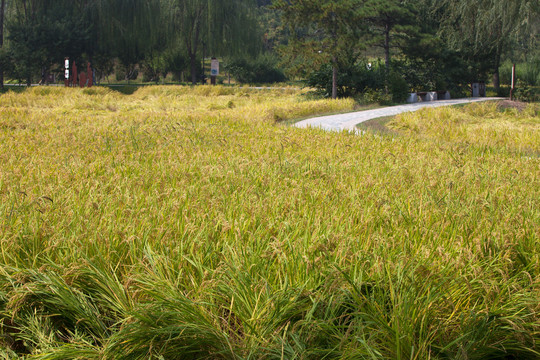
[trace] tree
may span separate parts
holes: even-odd
[[[166,45],[167,29],[163,25],[164,9],[159,0],[95,0],[92,11],[92,16],[95,20],[96,26],[96,32],[93,45],[98,52],[107,53],[112,57],[117,57],[121,64],[130,69],[145,58],[154,56],[155,52],[164,49]]]
[[[179,42],[186,50],[190,64],[192,84],[197,83],[198,56],[202,50],[207,51],[214,56],[223,56],[241,53],[257,53],[261,43],[254,13],[256,3],[251,0],[163,0],[169,14],[168,22],[170,27],[169,32],[173,37],[170,41],[174,44]]]
[[[349,50],[356,45],[360,37],[359,32],[361,26],[363,0],[343,0],[339,1],[325,0],[274,0],[274,8],[282,11],[284,19],[291,29],[292,37],[289,48],[295,53],[295,47],[302,47],[307,50],[303,55],[310,53],[316,56],[318,55],[327,54],[332,65],[332,99],[337,98],[338,58],[345,49]]]
[[[7,27],[11,54],[16,61],[14,68],[17,76],[22,79],[26,79],[28,85],[31,85],[32,75],[40,72],[44,77],[48,72],[51,66],[62,62],[65,56],[72,57],[78,56],[84,52],[91,37],[91,27],[86,18],[80,15],[73,6],[69,6],[67,2],[57,1],[53,3],[29,2],[23,0],[11,3],[12,16]]]
[[[189,67],[189,62],[184,52],[177,43],[177,46],[167,48],[162,55],[164,60],[165,68],[164,72],[166,73],[170,72],[175,73],[179,81],[184,81],[183,76],[183,72]]]
[[[464,51],[459,50],[449,46],[446,39],[439,35],[442,20],[445,16],[445,9],[434,5],[434,0],[416,0],[411,21],[415,24],[413,31],[407,31],[400,40],[400,49],[403,56],[398,61],[394,61],[393,66],[407,81],[410,87],[419,91],[430,90],[450,90],[453,96],[465,95],[471,82],[475,82],[486,78],[491,66],[486,60],[487,56],[480,56]]]
[[[98,30],[97,17],[94,11],[99,5],[99,0],[58,0],[46,2],[23,0],[13,0],[8,2],[6,22],[7,44],[12,60],[12,75],[31,83],[32,77],[40,72],[43,76],[47,75],[53,65],[63,64],[64,56],[79,60],[83,58],[88,59],[95,55],[98,49],[96,45],[97,41],[96,35]]]
[[[164,46],[164,36],[162,22],[161,5],[159,0],[55,0],[46,2],[31,0],[10,0],[8,4],[6,23],[7,41],[10,55],[18,61],[10,61],[13,65],[12,76],[26,79],[27,83],[31,83],[31,77],[38,73],[46,74],[53,65],[62,64],[65,56],[78,62],[91,61],[98,74],[109,73],[113,57],[118,57],[122,63],[128,67],[140,61],[155,49]]]
[[[498,90],[500,85],[499,74],[499,69],[501,62],[501,57],[519,41],[521,34],[528,31],[533,17],[538,15],[538,0],[444,0],[435,3],[435,7],[443,11],[444,16],[442,20],[441,33],[451,48],[465,53],[469,53],[470,57],[489,58],[491,63],[494,87]]]
[[[264,46],[264,51],[270,52],[274,52],[275,49],[282,45],[286,45],[289,37],[286,26],[284,26],[281,13],[268,5],[259,5],[257,12],[257,18],[261,28],[265,31],[263,40]],[[266,0],[267,2],[271,2],[270,0]]]
[[[0,5],[0,52],[3,48],[4,38],[4,26],[5,10],[6,0],[1,0]],[[4,89],[4,68],[3,64],[0,63],[0,89]]]
[[[414,13],[410,3],[404,0],[368,0],[365,6],[368,20],[373,26],[376,37],[375,42],[384,48],[386,71],[388,75],[391,66],[390,56],[391,44],[399,34],[415,31],[414,26]]]

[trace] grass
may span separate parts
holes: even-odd
[[[388,124],[394,120],[395,116],[384,116],[386,117],[381,117],[362,122],[355,127],[358,129],[365,132],[368,131],[376,134],[383,135],[397,135],[398,133],[392,129],[388,128]]]
[[[20,94],[10,93],[0,96],[0,343],[2,358],[71,359],[269,359],[300,358],[433,359],[538,358],[540,334],[538,296],[540,289],[540,188],[539,184],[540,122],[537,108],[501,111],[489,104],[475,104],[459,109],[432,109],[396,117],[388,126],[401,135],[390,137],[367,133],[363,136],[281,126],[275,122],[322,113],[352,110],[354,101],[305,100],[297,89],[258,91],[242,88],[214,87],[143,87],[129,96],[106,89],[32,88]]]

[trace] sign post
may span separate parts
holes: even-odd
[[[65,87],[68,87],[69,85],[69,58],[66,57],[65,60]]]
[[[511,83],[510,96],[510,100],[513,101],[513,92],[515,88],[515,74],[516,66],[517,65],[513,64],[512,71]]]
[[[217,77],[219,74],[219,62],[216,58],[212,58],[211,61],[211,83],[212,85],[216,85],[216,81]]]

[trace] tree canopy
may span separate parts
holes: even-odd
[[[79,62],[91,61],[98,74],[109,74],[115,65],[129,78],[139,70],[145,71],[145,79],[154,80],[169,72],[179,75],[189,71],[192,84],[198,82],[204,69],[201,60],[206,57],[220,57],[228,61],[244,81],[258,77],[244,74],[282,74],[282,70],[276,68],[277,58],[287,74],[297,78],[321,81],[327,76],[331,86],[328,96],[337,97],[351,92],[339,90],[341,80],[362,92],[373,76],[363,73],[367,63],[385,63],[376,83],[387,92],[395,81],[406,81],[410,89],[420,88],[453,89],[463,93],[470,82],[487,80],[490,75],[496,88],[500,83],[500,68],[509,58],[533,64],[539,60],[540,0],[253,0],[51,0],[46,2],[33,0],[0,0],[0,86],[4,75],[30,83],[38,77],[61,70],[64,56]],[[263,78],[283,78],[279,76],[259,76]],[[534,84],[535,74],[528,76]]]
[[[333,72],[332,98],[337,98],[337,86],[338,60],[343,53],[350,52],[351,48],[355,48],[361,32],[364,0],[345,0],[341,1],[323,0],[278,0],[274,2],[274,8],[282,11],[284,19],[291,29],[291,39],[290,46],[293,50],[293,59],[299,56],[305,59],[320,55],[329,58],[332,64]],[[305,49],[300,53],[296,53],[294,48]]]
[[[500,0],[442,0],[436,5],[442,10],[441,29],[440,33],[449,47],[466,54],[470,59],[479,57],[486,66],[490,66],[494,76],[493,81],[496,88],[500,85],[499,75],[499,69],[501,62],[501,57],[519,43],[520,39],[526,34],[530,32],[534,17],[538,15],[538,0],[514,0],[510,1]]]
[[[223,56],[241,53],[258,52],[257,38],[260,33],[257,29],[254,8],[255,3],[250,0],[164,0],[167,15],[166,22],[169,26],[170,43],[179,43],[186,50],[189,60],[193,85],[197,82],[197,56],[201,50],[207,54],[211,53],[214,56]]]

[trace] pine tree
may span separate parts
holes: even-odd
[[[391,43],[395,41],[398,36],[407,33],[411,33],[416,31],[414,24],[414,12],[410,2],[403,0],[367,0],[365,7],[368,21],[373,25],[372,30],[377,38],[373,41],[384,49],[386,70],[389,71],[391,64],[390,53],[392,45]]]
[[[314,55],[323,52],[328,53],[332,66],[332,99],[337,98],[338,59],[344,48],[355,47],[359,37],[359,30],[362,24],[364,0],[342,0],[338,1],[326,0],[274,0],[274,8],[282,11],[285,22],[290,26],[293,39],[291,39],[291,47],[306,45]]]

